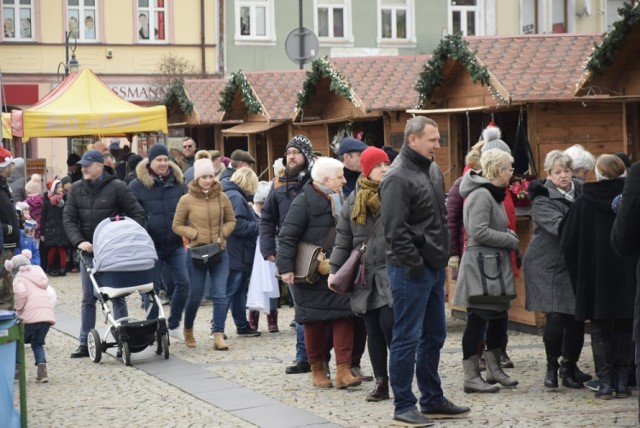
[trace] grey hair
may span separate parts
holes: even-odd
[[[565,152],[558,150],[552,150],[546,155],[544,163],[544,169],[549,175],[554,165],[559,165],[560,167],[572,169],[572,158]]]
[[[596,164],[596,160],[595,156],[588,151],[583,148],[580,144],[576,144],[565,150],[565,154],[569,155],[572,160],[572,167],[573,171],[583,169],[589,171],[594,170]]]
[[[314,181],[321,182],[326,178],[329,178],[334,176],[337,170],[342,170],[344,166],[339,160],[333,158],[327,157],[319,157],[315,162],[311,170],[311,177]]]
[[[432,119],[428,118],[424,116],[417,116],[407,120],[404,132],[404,141],[406,142],[411,134],[418,136],[421,136],[423,133],[426,125],[431,125],[437,129],[438,127],[437,123]]]
[[[498,177],[501,169],[509,167],[510,168],[515,159],[508,153],[501,149],[495,148],[484,151],[480,158],[480,164],[484,178],[491,180]]]

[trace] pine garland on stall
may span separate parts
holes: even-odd
[[[303,109],[308,103],[318,81],[323,78],[328,78],[330,81],[330,90],[334,93],[347,99],[357,107],[359,107],[359,102],[354,95],[351,85],[345,81],[344,77],[334,68],[326,56],[312,61],[311,70],[306,72],[306,78],[303,84],[302,90],[297,95],[296,111]]]
[[[220,93],[220,107],[219,111],[230,112],[235,93],[239,89],[241,94],[242,100],[250,114],[257,114],[262,113],[262,106],[255,96],[247,79],[242,70],[232,73],[226,86]]]
[[[479,82],[483,85],[489,86],[490,76],[488,69],[477,61],[475,52],[470,51],[468,44],[459,33],[451,35],[447,35],[440,43],[434,51],[432,56],[428,62],[424,65],[415,88],[419,96],[419,104],[416,108],[423,108],[431,97],[436,87],[442,85],[444,80],[442,72],[447,62],[450,58],[457,60],[465,67],[470,74],[473,83]]]
[[[165,93],[163,100],[163,104],[169,109],[172,104],[174,99],[177,101],[182,111],[186,114],[190,114],[193,109],[193,102],[189,98],[186,93],[184,86],[184,81],[180,78],[176,78],[171,81],[170,85],[166,88]]]

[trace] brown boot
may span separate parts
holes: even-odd
[[[248,319],[249,327],[253,330],[258,330],[259,319],[260,313],[259,311],[250,310]]]
[[[193,331],[193,328],[184,328],[183,332],[184,338],[184,344],[188,347],[192,348],[196,347],[196,342]]]
[[[39,383],[47,383],[48,381],[48,377],[46,363],[39,363],[37,367],[37,373],[36,382]]]
[[[225,351],[229,349],[227,344],[225,343],[224,338],[224,333],[220,332],[215,332],[214,335],[214,344],[213,346],[214,350],[218,350]]]
[[[388,399],[390,398],[389,394],[388,377],[381,377],[376,379],[376,383],[373,390],[366,396],[366,401],[371,402],[376,402]]]
[[[267,316],[268,326],[268,330],[270,333],[274,333],[279,332],[278,323],[278,311],[276,310],[272,310]]]
[[[353,376],[351,372],[350,363],[343,363],[341,364],[337,364],[336,383],[336,387],[340,389],[356,386],[360,385],[362,381],[358,378]]]
[[[334,387],[330,379],[328,379],[326,372],[324,368],[324,362],[321,361],[311,362],[312,379],[312,383],[315,387],[320,388],[329,388]]]

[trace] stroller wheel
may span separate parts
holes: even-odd
[[[87,340],[87,345],[90,358],[93,362],[98,363],[101,361],[102,351],[102,345],[100,336],[98,330],[92,329],[89,333]]]
[[[156,347],[155,352],[158,356],[159,355],[162,353],[163,349],[163,342],[164,336],[162,336],[158,333],[156,333]]]
[[[131,360],[130,356],[131,356],[128,342],[123,342],[122,345],[122,359],[126,366],[131,366]]]
[[[162,336],[162,344],[164,352],[164,357],[165,359],[169,359],[169,337],[167,332],[166,334]]]

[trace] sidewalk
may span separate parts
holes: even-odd
[[[152,427],[384,427],[392,425],[393,400],[376,403],[367,403],[364,398],[373,385],[367,382],[351,390],[320,390],[311,386],[310,375],[286,375],[283,370],[293,360],[296,332],[287,326],[293,317],[293,309],[280,309],[280,333],[266,333],[266,318],[262,314],[260,324],[263,335],[257,338],[238,338],[229,315],[226,327],[230,351],[212,351],[212,340],[208,337],[212,306],[201,307],[195,326],[198,348],[190,349],[180,342],[172,341],[170,360],[165,360],[150,349],[132,356],[133,367],[125,367],[120,359],[106,354],[98,365],[87,359],[70,359],[69,355],[78,345],[80,294],[79,274],[70,274],[65,277],[50,278],[50,283],[58,292],[57,323],[49,333],[46,348],[50,383],[36,385],[32,351],[26,348],[28,416],[30,427],[69,426]],[[465,394],[462,389],[461,344],[464,322],[448,317],[448,336],[442,354],[440,373],[445,394],[454,402],[471,406],[472,412],[466,420],[438,422],[441,427],[492,426],[497,427],[580,426],[584,427],[607,426],[628,427],[637,426],[637,391],[628,399],[597,400],[590,390],[548,389],[542,386],[546,363],[541,337],[517,332],[510,332],[509,353],[516,366],[507,372],[521,383],[517,388],[493,394]],[[593,375],[593,362],[587,336],[580,367]],[[130,316],[143,317],[137,294],[128,297]],[[97,317],[98,331],[105,331],[104,318],[99,310]],[[373,373],[366,352],[362,371]]]

